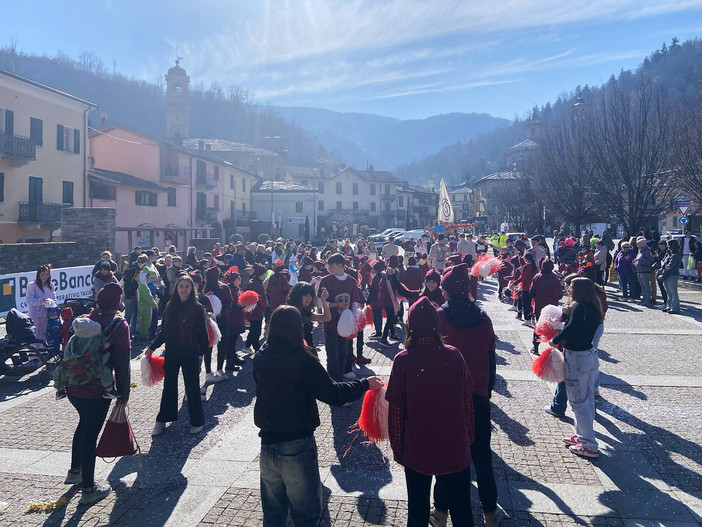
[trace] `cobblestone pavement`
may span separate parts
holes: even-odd
[[[610,308],[601,345],[601,398],[597,400],[596,431],[604,454],[596,462],[576,458],[559,441],[572,432],[572,412],[561,420],[543,413],[555,386],[538,381],[530,371],[531,330],[514,319],[514,314],[495,299],[495,282],[488,280],[480,285],[483,306],[492,318],[498,335],[498,379],[492,401],[494,462],[501,506],[509,515],[503,526],[617,525],[671,525],[682,527],[702,524],[702,350],[702,288],[680,287],[684,315],[676,316],[618,301],[615,289],[610,287]],[[150,436],[160,397],[160,389],[140,386],[137,360],[132,361],[135,386],[130,401],[130,418],[143,453],[139,469],[136,458],[123,458],[109,463],[98,459],[97,478],[110,481],[115,491],[107,498],[89,508],[77,506],[76,488],[62,484],[69,462],[70,443],[77,417],[67,400],[55,401],[53,391],[39,374],[20,379],[0,378],[0,501],[8,505],[0,515],[2,526],[134,526],[159,525],[188,526],[260,525],[262,516],[258,485],[258,437],[253,421],[254,386],[250,359],[231,381],[208,386],[205,433],[191,437],[186,407],[160,438]],[[392,460],[388,444],[368,445],[349,430],[359,416],[360,402],[343,409],[319,404],[321,424],[316,433],[321,477],[325,487],[325,525],[346,526],[374,525],[399,526],[406,524],[406,494],[402,469]],[[384,350],[371,340],[364,351],[373,362],[356,373],[388,375],[397,346]],[[28,512],[27,504],[55,501],[63,495],[69,504],[52,511]],[[472,494],[476,525],[483,524],[475,485]]]

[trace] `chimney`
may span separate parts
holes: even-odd
[[[373,173],[374,171],[374,165],[372,164],[371,163],[368,167],[368,172]]]
[[[212,148],[212,145],[209,143],[208,142],[205,146],[205,148],[207,152],[211,152]]]
[[[202,140],[198,140],[198,149],[200,153],[203,153],[204,151],[204,141]]]

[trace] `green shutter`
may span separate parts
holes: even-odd
[[[64,150],[64,129],[63,125],[59,124],[57,126],[57,149],[60,150]]]
[[[14,135],[14,111],[7,109],[5,111],[5,133],[9,135]]]
[[[81,138],[80,134],[80,130],[76,129],[74,129],[74,153],[76,154],[80,154],[80,142]]]

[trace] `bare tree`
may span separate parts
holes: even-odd
[[[580,122],[577,115],[577,107],[573,108],[567,100],[558,106],[561,111],[554,119],[543,127],[539,147],[530,163],[525,164],[524,169],[532,178],[536,192],[549,210],[555,211],[567,223],[577,226],[587,223],[595,218],[597,211],[597,202],[592,187],[592,168],[580,130]]]
[[[636,74],[634,90],[626,91],[613,78],[585,103],[582,113],[582,136],[590,167],[588,175],[592,193],[604,213],[631,232],[635,232],[642,225],[665,210],[672,192],[670,165],[671,127],[672,116],[669,104],[664,95],[655,88],[651,80],[642,74]]]
[[[690,194],[698,203],[702,201],[702,100],[689,102],[687,107],[676,113],[676,136],[673,142],[673,173],[677,189]]]

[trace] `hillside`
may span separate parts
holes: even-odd
[[[338,152],[351,164],[362,167],[366,162],[374,164],[379,168],[390,169],[402,164],[434,154],[444,147],[460,141],[466,141],[493,130],[509,125],[510,121],[485,114],[469,113],[453,113],[434,116],[419,120],[401,120],[369,114],[336,112],[314,108],[300,107],[276,107],[277,112],[310,133],[311,137],[328,150]]]

